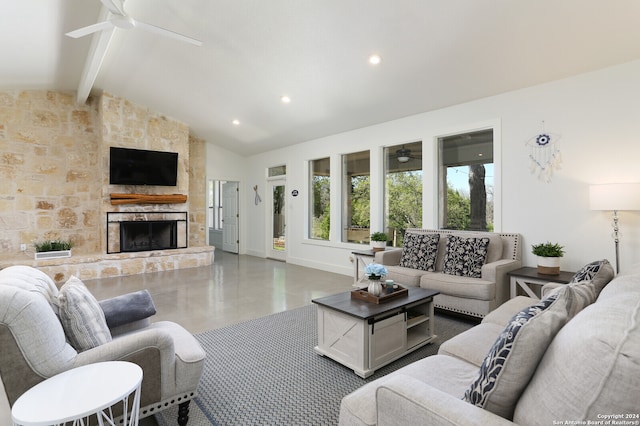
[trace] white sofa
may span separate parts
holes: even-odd
[[[544,291],[552,296],[542,302],[522,296],[514,298],[484,318],[482,323],[444,343],[440,348],[438,355],[430,356],[367,384],[343,398],[340,413],[340,425],[513,425],[583,424],[613,419],[602,416],[621,415],[614,420],[637,422],[640,408],[640,269],[616,278],[607,285],[607,281],[613,276],[613,270],[607,261],[600,261],[601,269],[591,278],[568,285],[548,284]],[[538,312],[528,323],[520,324],[507,352],[502,344],[514,330],[514,325],[523,315],[511,317],[519,312]],[[499,372],[492,382],[481,374],[481,365],[490,373]],[[479,389],[487,390],[488,398],[474,399]],[[536,311],[530,304],[552,304],[546,309]],[[471,397],[469,402],[463,400],[466,393]],[[471,386],[479,381],[484,387]],[[555,291],[548,292],[549,287],[557,287]],[[595,303],[588,303],[597,296]]]
[[[401,285],[433,289],[441,293],[433,299],[436,307],[480,318],[499,306],[509,298],[509,279],[506,273],[521,267],[521,235],[516,233],[496,233],[444,230],[435,230],[411,228],[405,232],[405,244],[414,236],[439,235],[436,252],[432,253],[428,248],[413,247],[420,256],[435,256],[435,262],[419,265],[434,270],[430,271],[416,267],[401,266],[407,257],[407,247],[382,251],[375,254],[375,262],[385,265],[388,271],[387,279],[392,279]],[[486,257],[479,277],[462,276],[444,272],[448,240],[449,236],[465,238],[485,238],[489,240],[486,252]],[[416,263],[421,263],[419,258]]]

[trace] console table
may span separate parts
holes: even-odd
[[[352,298],[351,291],[311,300],[318,305],[318,345],[314,348],[317,353],[330,358],[352,369],[359,376],[365,378],[371,375],[379,368],[429,343],[435,338],[433,297],[440,292],[421,288],[409,288],[406,296],[401,296],[380,304]]]
[[[565,284],[569,282],[575,274],[575,272],[561,271],[559,275],[555,275],[539,274],[536,267],[524,267],[508,272],[507,274],[510,278],[510,297],[513,298],[517,296],[517,291],[518,285],[529,296],[533,298],[540,298],[540,296],[534,292],[534,290],[530,286],[535,285],[540,287],[550,282]]]
[[[139,419],[140,389],[143,373],[139,366],[130,362],[113,361],[90,364],[66,371],[50,378],[34,386],[18,398],[11,410],[14,426],[38,426],[72,424],[73,426],[90,424],[90,418],[95,416],[98,424],[116,425],[112,407],[118,405],[122,407],[122,420],[118,424],[124,426],[137,426]]]

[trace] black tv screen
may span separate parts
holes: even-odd
[[[110,147],[110,184],[135,185],[177,186],[178,153],[170,152],[154,151],[114,147]]]

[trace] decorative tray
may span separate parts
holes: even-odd
[[[357,289],[351,291],[351,299],[358,299],[377,304],[380,304],[396,298],[396,297],[408,295],[408,289],[399,285],[390,292],[386,292],[385,288],[379,296],[375,296],[367,292],[367,287]]]

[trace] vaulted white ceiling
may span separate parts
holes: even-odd
[[[104,90],[187,123],[195,135],[243,156],[538,84],[626,62],[640,58],[640,1],[634,0],[186,0],[126,0],[124,8],[133,18],[202,40],[201,48],[146,31],[116,29],[97,71],[93,92]],[[98,22],[102,6],[99,0],[1,0],[0,5],[0,88],[78,90],[93,36],[75,39],[64,36],[66,32]],[[383,63],[374,67],[366,61],[371,53],[381,54]],[[285,93],[293,100],[287,105],[279,100]]]

